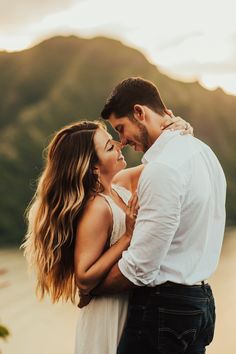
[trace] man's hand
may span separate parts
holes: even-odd
[[[84,293],[83,292],[82,290],[79,290],[79,294],[80,300],[77,306],[80,308],[84,308],[83,307],[88,305],[93,297],[92,295]]]

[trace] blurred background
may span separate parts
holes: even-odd
[[[79,0],[23,0],[18,4],[8,1],[0,0],[0,91],[1,95],[0,114],[0,330],[0,353],[8,354],[73,354],[74,337],[78,308],[70,304],[51,305],[49,298],[40,303],[35,297],[34,288],[35,282],[33,277],[28,277],[25,260],[19,248],[25,232],[24,212],[32,196],[43,165],[43,151],[55,131],[64,125],[82,119],[97,119],[107,96],[119,81],[129,76],[141,76],[152,81],[157,85],[168,108],[191,123],[194,128],[195,136],[207,143],[216,153],[225,171],[228,186],[227,199],[227,225],[220,264],[211,281],[215,294],[217,306],[217,323],[214,343],[207,349],[210,354],[235,354],[234,341],[236,309],[235,303],[236,289],[234,270],[236,265],[236,68],[236,26],[233,0],[205,1],[184,0],[163,2],[156,0],[137,1]],[[129,167],[138,164],[141,156],[126,148],[125,154]],[[11,331],[5,342],[1,336],[7,335],[1,324]]]

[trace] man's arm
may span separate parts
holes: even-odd
[[[167,254],[175,234],[179,226],[182,200],[185,193],[184,182],[182,176],[181,171],[170,164],[159,162],[149,162],[143,172],[139,186],[138,192],[140,208],[138,214],[132,239],[128,250],[123,252],[118,264],[119,268],[123,275],[136,285],[141,286],[151,286],[159,274],[161,265]]]
[[[88,293],[84,292],[81,290],[79,291],[80,297],[80,301],[78,305],[79,308],[83,308],[83,307],[88,305],[93,297],[94,296],[98,296],[104,294],[113,294],[127,291],[136,286],[126,278],[120,271],[118,265],[118,263],[116,263],[109,272],[102,282],[88,294]]]
[[[92,290],[91,294],[93,295],[108,294],[112,294],[126,291],[136,286],[124,276],[121,272],[118,266],[117,262],[112,268],[105,278],[96,288]]]

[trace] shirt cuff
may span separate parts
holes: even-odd
[[[135,285],[138,286],[152,286],[153,282],[155,279],[159,270],[155,271],[151,271],[147,273],[139,270],[135,265],[131,265],[123,258],[121,258],[118,263],[118,265],[119,269],[124,276],[131,282]]]

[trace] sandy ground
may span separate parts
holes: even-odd
[[[209,347],[206,354],[235,354],[236,352],[236,301],[236,276],[235,272],[236,266],[236,229],[229,231],[225,240],[223,250],[218,268],[210,281],[213,289],[216,303],[216,313],[217,317],[215,337],[213,342]]]
[[[78,308],[70,304],[60,304],[52,305],[48,299],[40,303],[36,298],[34,292],[34,280],[29,278],[27,274],[25,260],[19,250],[0,250],[0,268],[5,268],[9,271],[0,277],[0,283],[9,282],[8,286],[0,289],[0,321],[10,328],[11,334],[7,342],[0,340],[0,353],[7,354],[73,354],[75,330],[78,313]],[[217,307],[217,323],[214,341],[207,351],[208,354],[234,354],[235,350],[236,324],[235,325],[236,311],[236,283],[235,281],[236,277],[234,272],[236,267],[236,230],[231,230],[225,239],[222,255],[218,269],[214,276],[212,277],[211,282],[215,295]]]
[[[56,304],[52,305],[49,299],[39,302],[34,293],[34,280],[28,277],[26,264],[21,252],[16,250],[2,250],[0,253],[0,268],[5,267],[9,272],[0,277],[0,282],[7,281],[10,283],[7,287],[0,289],[0,321],[10,329],[11,335],[5,344],[1,339],[0,346],[3,354],[68,354],[73,353],[76,318],[78,314],[78,309],[70,304]]]

